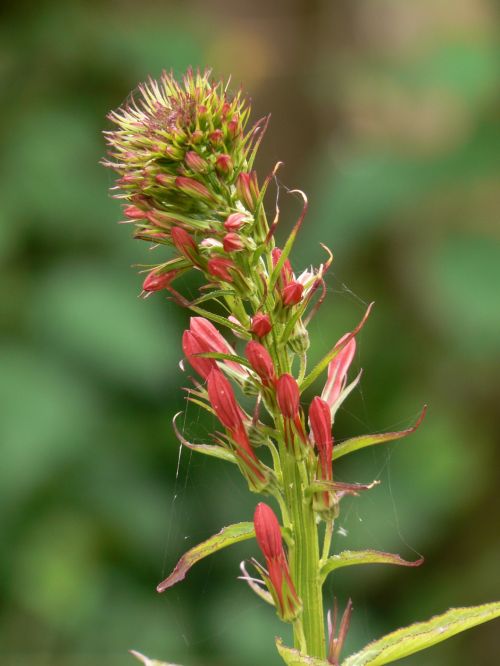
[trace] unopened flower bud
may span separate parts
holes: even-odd
[[[241,239],[237,233],[233,232],[229,232],[224,236],[223,241],[223,247],[226,253],[236,252],[240,251],[244,249],[244,245]]]
[[[208,395],[210,403],[216,415],[224,427],[232,431],[239,431],[243,426],[242,414],[241,409],[236,401],[233,390],[230,383],[220,370],[214,369],[208,374],[207,385]]]
[[[151,292],[161,290],[167,287],[177,274],[175,270],[164,273],[158,273],[155,269],[148,274],[143,283],[143,290],[147,292]]]
[[[257,313],[252,319],[251,330],[257,337],[261,338],[268,334],[271,331],[272,327],[271,321],[269,315],[265,313]]]
[[[191,143],[196,144],[200,143],[203,138],[204,134],[203,131],[202,131],[198,129],[191,133]]]
[[[330,408],[327,402],[316,396],[312,401],[309,410],[309,419],[312,431],[314,442],[315,443],[319,454],[322,477],[325,480],[331,480],[332,476],[332,472],[331,468],[332,460],[333,441],[332,432],[332,422]]]
[[[227,231],[237,231],[243,227],[245,223],[246,217],[245,213],[231,213],[228,217],[224,223],[224,226]]]
[[[172,242],[180,254],[184,256],[194,263],[196,262],[198,250],[195,242],[188,232],[181,227],[172,227],[170,231]]]
[[[144,219],[147,217],[147,213],[136,206],[132,205],[129,205],[124,208],[124,213],[127,218],[139,220],[140,219]]]
[[[354,357],[356,349],[356,342],[354,336],[347,344],[334,358],[330,363],[328,367],[328,376],[327,381],[323,389],[321,396],[329,405],[331,409],[346,384],[347,377],[347,373]],[[336,346],[340,346],[349,334],[345,334],[337,343]]]
[[[283,288],[282,293],[282,298],[283,304],[287,307],[298,304],[301,301],[304,289],[304,287],[300,282],[292,281]]]
[[[233,170],[233,164],[232,160],[230,156],[226,154],[222,154],[217,157],[215,165],[218,172],[222,174],[231,174]]]
[[[253,210],[257,201],[259,195],[257,181],[255,171],[250,173],[244,172],[240,172],[236,181],[236,187],[238,195],[245,204],[249,210]]]
[[[289,260],[286,258],[282,266],[280,275],[281,285],[282,288],[286,286],[289,282],[293,280],[293,273],[291,264]],[[277,265],[280,259],[283,251],[279,248],[274,248],[271,253],[273,268]]]
[[[195,371],[204,379],[206,379],[212,370],[217,368],[215,360],[210,358],[204,358],[195,354],[206,353],[209,349],[201,343],[201,342],[189,329],[183,332],[182,343],[182,347],[185,355],[188,361]]]
[[[240,132],[240,122],[239,124],[238,116],[234,115],[236,116],[233,116],[232,120],[227,123],[227,127],[229,136],[234,139]]]
[[[288,341],[288,344],[292,351],[298,354],[303,354],[309,349],[310,343],[309,336],[308,332],[303,323],[299,320],[294,329]]]
[[[182,176],[175,177],[175,185],[184,193],[195,198],[201,198],[209,201],[213,201],[213,196],[205,185],[194,179]]]
[[[185,162],[188,167],[193,171],[197,173],[203,173],[207,167],[207,163],[199,154],[194,151],[188,151],[185,156]]]
[[[271,356],[265,347],[256,341],[251,341],[246,345],[245,354],[253,369],[261,379],[264,385],[269,386],[275,381],[275,371],[273,362]]]
[[[174,176],[161,173],[159,173],[155,175],[155,181],[159,184],[165,187],[170,187],[174,185],[175,181],[176,180]]]
[[[221,258],[217,257],[209,260],[207,264],[207,269],[209,274],[217,278],[227,282],[232,282],[233,278],[230,272],[230,269],[234,268],[234,262],[229,259]]]
[[[298,385],[292,375],[285,373],[278,378],[276,385],[276,396],[279,408],[282,414],[286,418],[293,419],[298,415],[300,406],[300,393]]]
[[[209,139],[211,143],[215,146],[221,144],[224,136],[222,130],[218,129],[215,130],[209,134]]]

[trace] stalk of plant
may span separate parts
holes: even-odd
[[[280,217],[277,209],[270,223],[264,208],[264,197],[279,165],[262,181],[254,169],[254,160],[268,123],[268,117],[249,125],[250,106],[241,91],[231,95],[222,81],[214,81],[209,72],[188,71],[180,83],[170,73],[139,87],[138,96],[108,117],[117,127],[105,133],[110,157],[103,163],[118,173],[115,196],[124,201],[124,221],[135,225],[134,236],[155,246],[162,259],[148,269],[142,286],[144,297],[157,292],[194,313],[182,338],[183,352],[195,375],[187,399],[214,415],[218,425],[210,443],[189,443],[174,421],[175,432],[184,446],[238,467],[249,490],[264,499],[257,501],[253,520],[232,525],[187,552],[157,589],[163,592],[184,578],[190,567],[203,557],[242,540],[256,538],[264,560],[242,563],[242,577],[254,593],[274,608],[280,619],[293,626],[294,647],[287,647],[277,638],[277,649],[286,664],[373,666],[389,663],[427,647],[465,629],[500,615],[500,603],[448,610],[444,615],[395,631],[341,661],[352,608],[350,600],[341,615],[333,599],[325,619],[322,589],[327,577],[339,567],[375,563],[416,567],[423,561],[408,562],[396,555],[372,550],[332,553],[332,534],[344,497],[369,490],[375,486],[335,481],[335,461],[362,448],[406,437],[418,427],[426,411],[408,430],[361,436],[335,444],[332,429],[337,411],[361,379],[348,376],[356,350],[356,337],[370,314],[371,305],[358,323],[330,348],[312,369],[308,364],[309,337],[307,327],[325,298],[325,277],[333,257],[326,247],[324,264],[296,275],[289,258],[307,211],[307,198],[299,189],[291,192],[301,199],[302,211],[282,248],[276,246],[274,234]],[[184,296],[177,286],[180,276],[195,269],[203,279],[197,299]],[[306,407],[303,395],[311,387],[317,393]],[[137,653],[132,653],[145,663],[154,663]]]

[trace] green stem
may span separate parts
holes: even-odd
[[[293,533],[294,545],[290,552],[290,563],[292,576],[303,605],[301,618],[302,622],[303,638],[294,626],[294,644],[297,649],[302,649],[305,640],[308,655],[320,658],[325,658],[325,639],[321,582],[319,575],[319,550],[317,528],[311,501],[304,498],[304,489],[300,467],[305,467],[305,463],[298,461],[286,451],[283,469],[283,476]]]

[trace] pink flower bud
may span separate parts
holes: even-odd
[[[172,227],[170,231],[172,243],[175,246],[179,253],[187,258],[191,261],[195,262],[198,252],[196,244],[190,234],[180,227]]]
[[[240,251],[244,249],[244,245],[241,239],[237,233],[233,232],[229,232],[224,236],[223,241],[223,246],[224,250],[228,253]]]
[[[289,419],[293,419],[298,415],[300,406],[300,393],[298,385],[295,379],[290,374],[286,373],[280,376],[276,384],[276,396],[279,408],[283,416]]]
[[[124,215],[130,219],[145,219],[147,215],[146,212],[133,205],[129,205],[124,208]]]
[[[171,187],[175,182],[175,177],[173,176],[161,173],[157,173],[155,177],[156,182],[161,185],[165,187]]]
[[[301,301],[304,289],[304,287],[300,282],[292,281],[283,288],[282,293],[282,300],[284,305],[288,307],[297,304]]]
[[[233,260],[222,258],[211,258],[207,263],[207,269],[209,274],[221,280],[228,282],[232,282],[233,278],[228,269],[235,268]]]
[[[312,399],[309,411],[309,419],[314,439],[319,455],[321,472],[323,480],[331,480],[332,476],[332,461],[333,439],[331,430],[332,428],[332,422],[330,408],[327,402],[317,396]]]
[[[179,176],[175,178],[175,185],[184,193],[195,198],[202,198],[208,200],[213,200],[213,196],[205,185],[194,179],[187,177]]]
[[[246,217],[244,213],[231,213],[228,217],[224,223],[225,229],[230,232],[233,231],[238,231],[245,223],[245,217]]]
[[[190,332],[196,337],[203,348],[202,351],[207,352],[216,352],[230,355],[234,355],[235,351],[229,344],[223,336],[210,321],[202,317],[190,317]],[[237,363],[229,360],[223,362],[235,372],[243,377],[247,374],[243,367]]]
[[[278,520],[272,509],[262,502],[257,505],[254,516],[254,525],[258,544],[266,560],[280,558],[283,553],[283,548],[280,527]]]
[[[268,386],[274,382],[275,378],[275,371],[272,359],[269,353],[263,345],[255,341],[251,341],[246,345],[245,354],[253,369],[261,379],[264,384]]]
[[[236,181],[236,187],[239,198],[243,201],[249,210],[253,210],[259,194],[256,175],[254,171],[250,173],[244,172],[240,172]]]
[[[236,115],[232,117],[232,119],[227,124],[228,133],[233,140],[240,132],[240,125],[239,120],[237,115]]]
[[[182,343],[182,347],[186,358],[195,371],[204,379],[206,379],[212,370],[218,368],[214,359],[200,357],[193,355],[208,352],[209,351],[197,338],[189,329],[183,332]]]
[[[193,171],[199,173],[206,171],[207,164],[205,160],[197,153],[194,151],[188,151],[185,156],[185,162],[188,167]]]
[[[194,144],[198,144],[202,139],[204,135],[202,131],[200,130],[195,130],[195,131],[191,133],[191,142]]]
[[[346,384],[347,377],[347,373],[354,357],[356,349],[356,343],[355,338],[352,338],[330,363],[328,367],[328,377],[321,395],[322,399],[326,401],[331,409],[332,408]],[[335,345],[339,347],[349,334],[345,334]]]
[[[217,157],[215,165],[218,172],[222,174],[228,174],[232,173],[233,169],[233,163],[230,155],[222,154]]]
[[[209,134],[209,138],[210,142],[214,145],[219,145],[222,141],[224,136],[222,130],[218,129],[215,130]]]
[[[143,291],[150,292],[157,291],[162,289],[167,288],[170,283],[175,277],[177,275],[177,271],[173,270],[165,273],[158,273],[156,269],[148,274],[143,283]]]
[[[271,331],[272,327],[271,321],[269,315],[264,313],[257,313],[252,319],[251,330],[257,337],[261,338],[268,334]]]
[[[207,383],[208,397],[211,405],[221,424],[231,431],[241,431],[243,428],[243,422],[241,409],[237,403],[230,383],[220,370],[216,369],[212,369],[208,376]]]
[[[254,525],[258,544],[265,558],[269,574],[264,576],[268,587],[274,599],[278,615],[285,621],[294,621],[301,609],[301,604],[291,578],[287,560],[283,547],[279,523],[272,509],[264,503],[259,503],[254,514]]]

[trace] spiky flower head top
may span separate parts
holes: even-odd
[[[163,72],[159,81],[151,80],[138,87],[138,94],[108,116],[118,129],[106,132],[109,159],[103,163],[118,172],[117,197],[125,201],[124,213],[127,220],[135,224],[137,238],[175,246],[180,256],[153,268],[156,275],[175,270],[182,271],[194,265],[210,275],[210,260],[226,259],[232,245],[224,239],[228,232],[223,224],[239,215],[241,246],[245,245],[254,225],[258,223],[258,207],[261,193],[252,167],[256,152],[266,124],[264,118],[247,131],[250,104],[240,91],[230,95],[224,82],[212,80],[209,69],[204,72],[189,70],[179,84],[171,73]],[[183,231],[183,247],[178,244],[179,228]]]

